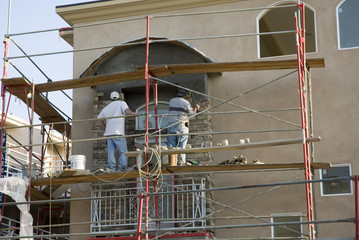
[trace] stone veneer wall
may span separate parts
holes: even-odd
[[[105,169],[107,166],[107,151],[106,140],[99,140],[94,142],[93,147],[93,159],[92,170],[95,170],[101,168]],[[103,97],[103,93],[96,93],[93,100],[94,114],[94,119],[98,116],[102,109],[112,101],[110,100],[105,101],[100,98]],[[126,135],[130,135],[134,133],[133,131],[135,124],[135,120],[132,116],[125,119],[125,129]],[[99,138],[103,137],[104,131],[98,124],[96,120],[93,125],[93,138]],[[129,151],[133,150],[134,142],[133,138],[126,138]],[[134,159],[128,159],[128,166],[132,166],[134,163]],[[123,100],[123,95],[120,95],[120,99]]]
[[[190,133],[212,133],[212,116],[208,114],[200,114],[190,119]],[[93,170],[107,167],[107,153],[106,140],[98,140],[93,143]],[[197,164],[205,165],[209,165],[213,164],[213,153],[200,153],[198,154],[187,154],[187,159],[197,162]],[[191,146],[193,148],[201,147],[202,143],[208,142],[212,142],[212,134],[200,135],[190,136],[188,142]],[[100,99],[103,97],[103,93],[97,92],[93,100],[94,114],[94,118],[96,118],[100,112],[111,101],[107,101]],[[125,119],[125,127],[126,135],[130,135],[134,134],[143,133],[143,131],[135,130],[135,119],[131,117]],[[206,214],[209,215],[213,214],[214,208],[214,204],[213,202],[214,196],[213,192],[206,192],[206,198],[211,200],[206,202]],[[206,189],[214,187],[214,178],[213,174],[205,174],[196,174],[196,179],[205,178],[206,180]],[[98,124],[96,120],[93,125],[93,137],[97,138],[103,136],[104,131]],[[134,151],[134,138],[127,138],[128,151]],[[201,105],[202,112],[208,105],[208,101],[203,101]],[[211,217],[207,222],[207,226],[214,226],[214,222]],[[129,158],[128,162],[128,166],[131,166],[135,164],[134,159]],[[189,177],[193,177],[192,174],[177,176],[177,179]]]

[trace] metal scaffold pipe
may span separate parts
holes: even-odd
[[[225,35],[211,36],[197,37],[191,37],[181,38],[162,40],[154,40],[151,42],[160,42],[181,41],[198,40],[211,39],[232,38],[237,37],[241,37],[260,36],[276,34],[282,34],[295,33],[295,30],[289,30],[287,31],[278,31],[274,32],[256,33],[239,34]],[[82,49],[63,51],[53,52],[34,54],[32,54],[24,56],[17,56],[3,58],[6,60],[19,59],[23,58],[36,57],[37,57],[53,55],[71,53],[89,51],[95,50],[106,49],[116,47],[120,45],[109,45],[107,46],[95,47]],[[125,44],[121,44],[121,46],[138,45],[138,43],[123,43]]]
[[[86,123],[98,121],[100,119],[104,120],[118,118],[134,118],[134,116],[128,115],[123,115],[125,116],[120,116],[104,118],[94,118],[84,119],[65,121],[59,122],[39,123],[39,124],[16,126],[9,126],[0,128],[5,130],[10,129],[16,129],[30,127],[30,126],[37,127],[54,125],[65,124],[70,123],[68,124],[81,123]],[[247,110],[239,110],[237,111],[227,111],[213,112],[203,111],[202,110],[201,115],[216,115],[233,114],[237,114],[252,113],[253,111]],[[260,112],[267,112],[288,111],[300,111],[300,108],[280,108],[278,109],[269,109],[255,110],[255,111]],[[178,116],[174,114],[148,114],[149,117],[158,117],[160,118],[172,116]],[[138,114],[138,117],[145,116],[147,115],[145,114]]]
[[[284,186],[311,183],[329,182],[336,181],[351,180],[355,177],[350,176],[348,177],[329,178],[325,179],[318,179],[307,181],[306,180],[300,181],[284,182],[272,183],[262,184],[248,185],[236,186],[224,187],[204,189],[184,190],[176,191],[176,194],[186,193],[203,192],[219,191],[238,190],[244,189],[259,188],[277,186]],[[36,204],[57,203],[77,201],[85,201],[101,199],[107,199],[128,198],[130,195],[125,195],[123,196],[117,196],[95,197],[76,198],[66,199],[44,200],[33,201],[27,202],[29,201],[23,202],[16,202],[0,203],[0,206],[10,206],[20,204]],[[169,195],[174,193],[172,192],[163,192],[159,193],[146,193],[145,195],[149,196],[162,195]],[[136,196],[138,197],[141,195],[139,194]]]
[[[64,29],[69,30],[77,29],[82,28],[103,25],[108,24],[128,22],[131,21],[143,20],[147,16],[142,16],[138,17],[134,17],[130,18],[99,22],[95,23],[87,24],[79,24],[75,26],[71,26],[70,28],[54,28],[41,30],[24,32],[16,33],[9,34],[9,37],[13,36],[17,36],[35,34],[50,32],[55,31],[63,31]],[[289,7],[295,7],[296,5],[291,4],[287,4],[285,5],[269,7],[247,8],[242,9],[224,10],[215,11],[199,12],[191,13],[173,14],[163,15],[159,14],[155,14],[150,17],[153,18],[163,18],[174,17],[185,16],[202,15],[219,14],[223,13],[223,14],[240,12],[247,11],[255,11],[262,10],[277,9]],[[10,32],[9,30],[8,33]]]
[[[312,221],[300,221],[284,222],[270,223],[252,224],[230,225],[214,226],[202,227],[180,228],[158,229],[150,229],[145,232],[149,234],[152,233],[152,234],[166,232],[172,232],[177,231],[175,232],[187,231],[191,230],[192,231],[200,231],[220,229],[248,228],[267,227],[275,226],[296,225],[315,224],[336,223],[350,223],[354,220],[351,218],[346,218],[344,219],[335,219]],[[107,231],[97,232],[87,233],[89,232],[83,233],[55,234],[26,236],[10,236],[0,237],[0,239],[12,239],[33,238],[44,238],[49,237],[53,238],[77,236],[95,236],[114,235],[125,236],[129,234],[135,234],[137,230],[124,230],[122,231]]]

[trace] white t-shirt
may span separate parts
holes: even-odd
[[[100,113],[97,118],[104,118],[121,116],[125,115],[125,111],[129,108],[126,102],[117,100],[119,101],[114,101],[107,105]],[[106,122],[106,129],[104,135],[104,136],[117,135],[125,135],[124,126],[125,122],[125,118],[121,117],[123,118],[117,118],[107,119]]]

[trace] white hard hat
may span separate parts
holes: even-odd
[[[113,100],[118,100],[119,98],[119,93],[117,91],[113,91],[112,93],[111,91],[110,98]]]

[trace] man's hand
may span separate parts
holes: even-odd
[[[197,103],[194,107],[194,112],[196,112],[200,109],[200,105],[198,104]]]

